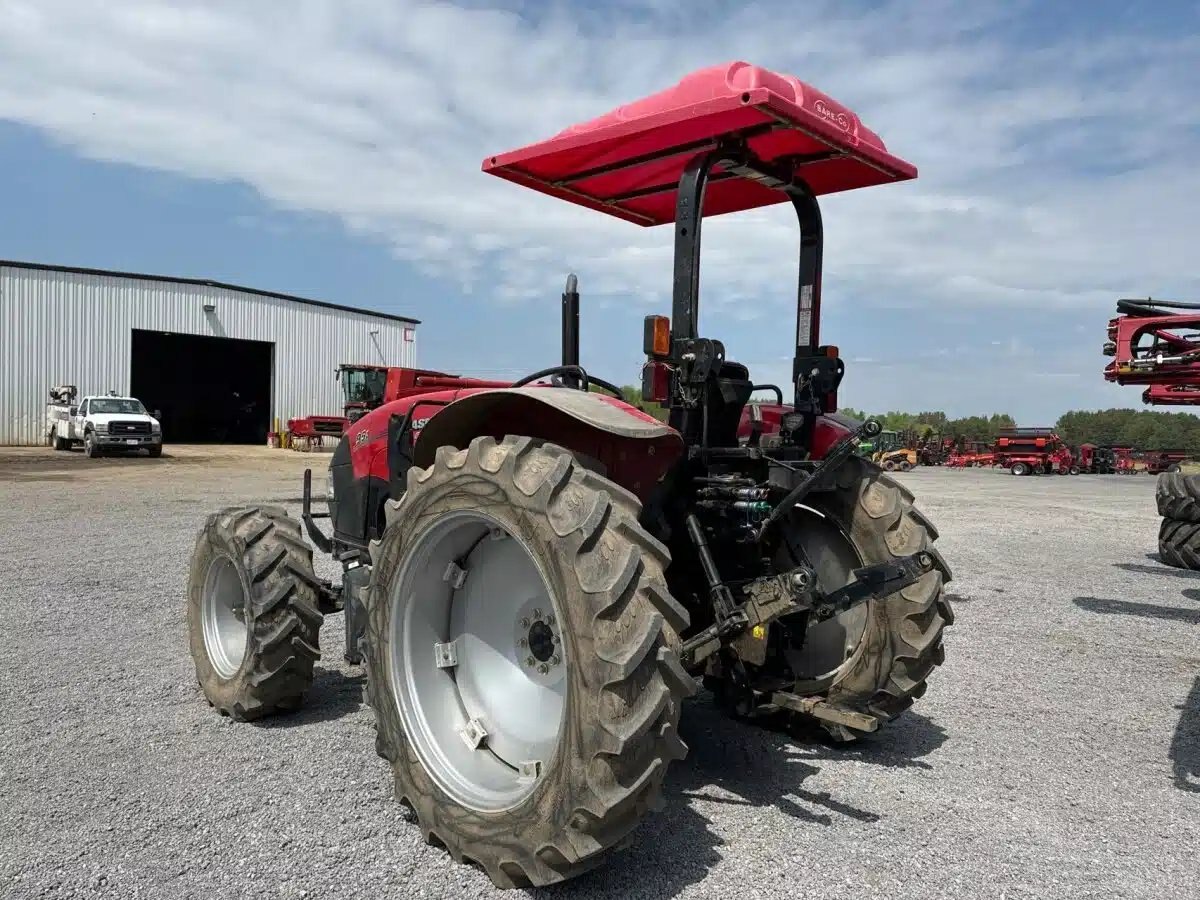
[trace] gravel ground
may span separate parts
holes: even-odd
[[[646,820],[631,848],[568,887],[532,893],[546,897],[851,896],[1062,898],[1195,896],[1200,827],[1200,576],[1158,564],[1152,478],[1105,476],[1017,478],[993,472],[934,470],[903,476],[941,532],[940,548],[956,573],[957,624],[948,632],[947,660],[912,713],[849,750],[728,722],[701,697],[685,709],[683,732],[692,754],[669,775],[666,809]],[[229,503],[272,501],[296,508],[302,467],[322,458],[255,449],[177,448],[165,459],[87,460],[80,455],[0,448],[0,542],[8,569],[0,587],[0,630],[8,649],[0,693],[0,897],[475,897],[495,894],[486,878],[427,846],[391,797],[386,765],[373,752],[373,724],[359,671],[341,663],[342,623],[333,617],[321,633],[325,650],[309,705],[299,714],[259,724],[237,724],[213,714],[196,687],[184,629],[184,578],[192,541],[205,513]]]

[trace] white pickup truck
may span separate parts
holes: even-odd
[[[88,457],[98,457],[109,451],[130,451],[144,449],[154,458],[162,455],[162,434],[160,422],[149,414],[141,402],[136,398],[107,395],[103,396],[85,396],[77,406],[52,403],[47,407],[47,440],[57,450],[65,450],[81,442]]]

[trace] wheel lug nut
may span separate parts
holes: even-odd
[[[522,628],[529,628],[530,624],[530,620],[527,618],[522,618],[520,623]]]
[[[524,638],[520,638],[518,644],[519,642],[519,646],[523,647],[527,647],[528,641]]]
[[[547,616],[545,621],[548,626],[553,626],[555,623],[555,618],[552,614]]]
[[[556,666],[561,662],[560,658],[557,654],[551,657],[550,664]]]
[[[545,674],[549,671],[549,667],[543,663],[538,668],[539,673]]]
[[[536,661],[533,656],[528,656],[526,660],[526,664],[531,667],[535,666]]]
[[[541,609],[535,608],[532,614],[535,620],[541,618]]]

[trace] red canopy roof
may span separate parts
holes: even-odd
[[[548,140],[484,160],[483,170],[536,190],[646,226],[674,222],[676,185],[687,160],[713,146],[719,138],[742,138],[761,160],[796,163],[797,172],[817,195],[916,178],[916,167],[888,153],[882,140],[845,106],[795,78],[739,61],[692,72],[675,86],[565,130]],[[704,215],[710,216],[783,202],[788,198],[782,192],[740,177],[711,180],[705,195]]]

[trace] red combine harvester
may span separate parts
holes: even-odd
[[[341,438],[349,425],[380,406],[410,396],[421,395],[440,390],[470,388],[509,387],[511,382],[471,378],[430,370],[368,365],[342,364],[336,374],[343,387],[344,403],[343,416],[313,415],[288,420],[288,429],[293,439],[293,445],[305,450],[326,437]]]
[[[851,110],[796,79],[738,62],[694,72],[678,85],[526,148],[486,158],[484,171],[639,225],[671,224],[675,249],[672,316],[650,315],[644,324],[642,397],[669,410],[667,424],[648,416],[579,364],[578,295],[573,275],[563,293],[562,361],[501,388],[426,380],[350,424],[330,463],[327,513],[315,513],[306,473],[301,523],[276,506],[229,508],[209,517],[194,550],[187,597],[191,649],[201,689],[218,711],[243,720],[296,708],[311,685],[323,615],[346,612],[346,658],[366,664],[367,694],[376,716],[376,747],[426,841],[480,867],[502,888],[552,884],[595,867],[613,850],[637,840],[635,826],[657,805],[667,768],[687,752],[677,730],[685,699],[702,682],[733,717],[798,716],[843,741],[876,731],[914,704],[943,655],[942,632],[954,617],[943,589],[950,571],[932,546],[937,533],[905,489],[855,453],[860,440],[880,434],[877,421],[849,425],[834,415],[844,367],[836,348],[820,343],[823,238],[818,195],[915,178]],[[718,339],[701,336],[699,313],[700,234],[704,216],[790,203],[801,230],[791,383],[777,395],[778,419],[742,422],[757,384]],[[314,575],[310,542],[342,566],[337,586]]]
[[[994,444],[995,463],[1001,467],[1009,469],[1012,475],[1049,474],[1079,474],[1079,468],[1070,449],[1054,430],[1049,428],[1014,428],[1001,430]]]

